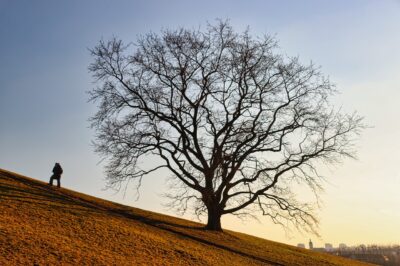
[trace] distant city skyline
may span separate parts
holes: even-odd
[[[332,255],[344,257],[379,265],[399,265],[400,261],[400,245],[384,245],[368,244],[370,245],[361,244],[354,246],[348,246],[342,242],[336,247],[330,243],[325,243],[324,247],[315,247],[310,238],[309,242],[308,249],[311,250],[324,253],[328,253]],[[304,243],[298,243],[296,247],[302,248],[306,248]]]
[[[362,246],[365,247],[372,247],[377,246],[377,247],[381,246],[384,247],[388,246],[392,246],[392,245],[378,245],[374,243],[360,243],[356,245],[352,245],[350,246],[345,243],[339,243],[335,245],[336,244],[328,243],[328,242],[323,244],[322,246],[314,246],[313,240],[311,238],[308,243],[308,245],[307,247],[305,243],[298,243],[294,246],[311,249],[318,248],[330,249],[335,248],[343,249],[348,248],[353,248]],[[400,248],[400,244],[393,244],[393,246],[397,247]]]
[[[271,34],[276,36],[283,53],[300,58],[303,63],[314,62],[335,83],[339,94],[333,98],[333,103],[347,111],[357,111],[371,127],[365,131],[357,145],[358,160],[347,160],[335,167],[320,166],[326,178],[325,188],[319,213],[321,238],[302,234],[293,229],[288,233],[281,227],[270,222],[267,217],[258,217],[260,222],[251,219],[243,221],[233,216],[223,217],[222,225],[228,229],[294,245],[312,237],[314,246],[321,247],[326,243],[355,245],[362,244],[400,244],[398,229],[400,222],[400,154],[400,110],[398,103],[400,96],[400,78],[398,74],[400,67],[400,37],[398,30],[400,23],[400,1],[358,1],[255,1],[249,2],[229,1],[115,1],[16,1],[0,0],[0,34],[3,38],[0,47],[0,167],[48,182],[54,162],[60,162],[64,170],[62,184],[68,188],[136,207],[177,216],[162,205],[166,201],[160,195],[168,190],[165,182],[169,175],[167,172],[158,172],[143,180],[139,200],[135,201],[134,188],[128,187],[126,195],[105,189],[103,165],[91,144],[95,134],[89,127],[88,118],[96,111],[96,106],[88,102],[87,91],[95,86],[87,68],[91,61],[88,49],[94,47],[100,39],[106,40],[116,35],[127,43],[135,41],[138,35],[183,26],[191,28],[206,27],[207,21],[213,22],[216,18],[229,19],[236,30],[243,31],[248,25],[253,35]],[[311,198],[299,189],[298,194],[303,199]]]

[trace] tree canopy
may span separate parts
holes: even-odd
[[[97,130],[96,149],[109,160],[106,169],[109,185],[116,186],[128,180],[136,180],[139,184],[145,175],[164,168],[175,177],[175,191],[169,193],[173,205],[183,212],[190,208],[198,215],[206,214],[208,218],[206,229],[221,230],[220,216],[227,214],[255,215],[257,210],[271,218],[275,223],[284,224],[290,223],[299,228],[314,232],[317,222],[312,205],[298,201],[292,188],[295,183],[305,184],[317,195],[322,187],[318,167],[322,163],[336,163],[347,157],[354,157],[354,141],[362,128],[362,118],[356,114],[345,114],[331,105],[329,99],[335,92],[334,87],[314,64],[303,65],[298,58],[285,56],[278,52],[276,40],[270,36],[254,37],[247,31],[237,34],[227,22],[218,22],[202,31],[183,28],[163,31],[159,34],[150,33],[140,37],[135,45],[126,45],[117,38],[101,42],[90,51],[95,61],[88,67],[100,86],[91,90],[91,100],[98,103],[98,111],[92,118],[92,126]],[[160,159],[153,167],[144,169],[140,164],[140,160],[154,156]]]

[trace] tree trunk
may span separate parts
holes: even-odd
[[[208,208],[208,221],[206,227],[205,225],[205,229],[213,231],[222,231],[221,222],[221,213],[213,208]]]

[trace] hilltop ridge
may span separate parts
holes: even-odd
[[[190,221],[122,205],[63,188],[48,187],[47,183],[1,169],[0,171],[0,265],[154,265],[319,265],[369,265],[364,263],[343,258],[315,252],[232,231],[218,232],[211,232],[201,229],[204,225]]]

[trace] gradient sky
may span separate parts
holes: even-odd
[[[284,53],[291,56],[298,56],[306,64],[311,60],[322,67],[322,71],[336,84],[340,94],[332,100],[346,112],[357,111],[366,118],[365,122],[372,127],[365,131],[358,143],[358,160],[347,160],[341,165],[322,170],[326,175],[325,192],[322,196],[323,206],[319,213],[321,239],[293,232],[288,236],[282,228],[261,217],[259,222],[251,220],[244,221],[228,216],[223,218],[223,227],[290,244],[307,243],[310,237],[318,247],[325,243],[367,244],[392,244],[400,242],[400,74],[400,1],[327,1],[147,1],[32,1],[0,0],[0,167],[46,181],[56,160],[64,167],[63,186],[89,194],[141,208],[175,215],[162,205],[166,173],[160,172],[145,179],[137,202],[132,188],[125,195],[104,189],[105,182],[101,164],[90,143],[94,135],[87,120],[96,110],[96,106],[88,102],[86,91],[95,86],[87,68],[91,60],[88,50],[102,38],[119,37],[128,42],[135,41],[138,35],[180,26],[197,27],[213,21],[217,18],[230,19],[232,25],[239,31],[250,25],[253,35],[271,34],[276,36]]]

